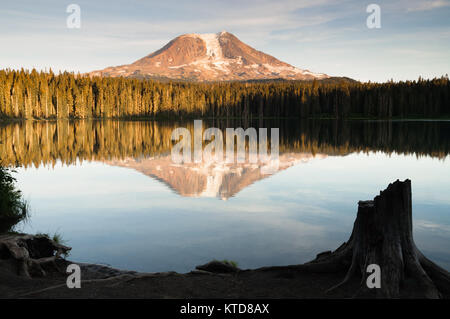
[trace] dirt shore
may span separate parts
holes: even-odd
[[[327,289],[341,281],[346,273],[323,274],[309,273],[295,269],[295,266],[263,268],[252,270],[242,270],[232,273],[215,273],[197,270],[184,274],[172,272],[162,273],[140,273],[128,271],[122,271],[99,265],[80,264],[82,281],[80,289],[68,289],[66,283],[67,276],[63,273],[54,272],[45,277],[29,279],[12,274],[4,269],[0,269],[0,298],[245,298],[351,298],[358,286],[359,282],[349,285],[346,289],[330,294],[325,293]],[[58,266],[63,267],[69,262],[60,261]]]

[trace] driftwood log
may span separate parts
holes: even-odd
[[[18,275],[30,278],[46,276],[48,271],[63,271],[58,268],[57,261],[62,259],[61,255],[66,255],[71,248],[57,243],[49,238],[48,236],[42,235],[12,234],[0,235],[0,266],[9,268]]]
[[[311,271],[326,272],[347,270],[347,274],[341,283],[331,288],[330,292],[340,288],[359,277],[361,281],[360,288],[354,296],[362,296],[373,295],[384,298],[393,298],[400,297],[402,289],[415,289],[415,297],[438,298],[450,292],[450,273],[426,258],[418,249],[413,241],[412,220],[411,181],[407,180],[402,182],[397,180],[388,187],[372,200],[359,202],[357,215],[351,236],[348,241],[333,252],[329,251],[317,255],[316,259],[299,267]],[[369,274],[366,267],[371,264],[379,265],[381,272],[381,287],[369,289],[365,283]]]

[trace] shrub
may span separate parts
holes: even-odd
[[[8,232],[14,230],[14,228],[18,223],[27,219],[29,210],[27,202],[22,198],[22,194],[20,190],[16,189],[15,184],[16,180],[11,174],[14,170],[0,166],[0,233]]]

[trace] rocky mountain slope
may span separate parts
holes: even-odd
[[[161,78],[184,80],[207,81],[257,80],[274,79],[305,80],[330,78],[327,74],[315,73],[297,68],[249,46],[244,43],[232,34],[224,31],[216,34],[184,34],[172,40],[162,48],[138,60],[131,64],[112,67],[89,73],[94,76]]]

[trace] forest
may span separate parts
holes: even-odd
[[[92,77],[67,72],[56,74],[51,71],[46,72],[33,70],[0,70],[0,119],[76,119],[99,118],[166,118],[171,119],[194,118],[316,118],[325,117],[341,119],[350,118],[437,118],[450,117],[450,84],[448,76],[426,80],[420,78],[413,81],[377,83],[366,83],[347,81],[328,82],[318,81],[303,81],[241,82],[219,82],[205,83],[183,82],[161,82],[147,79]]]

